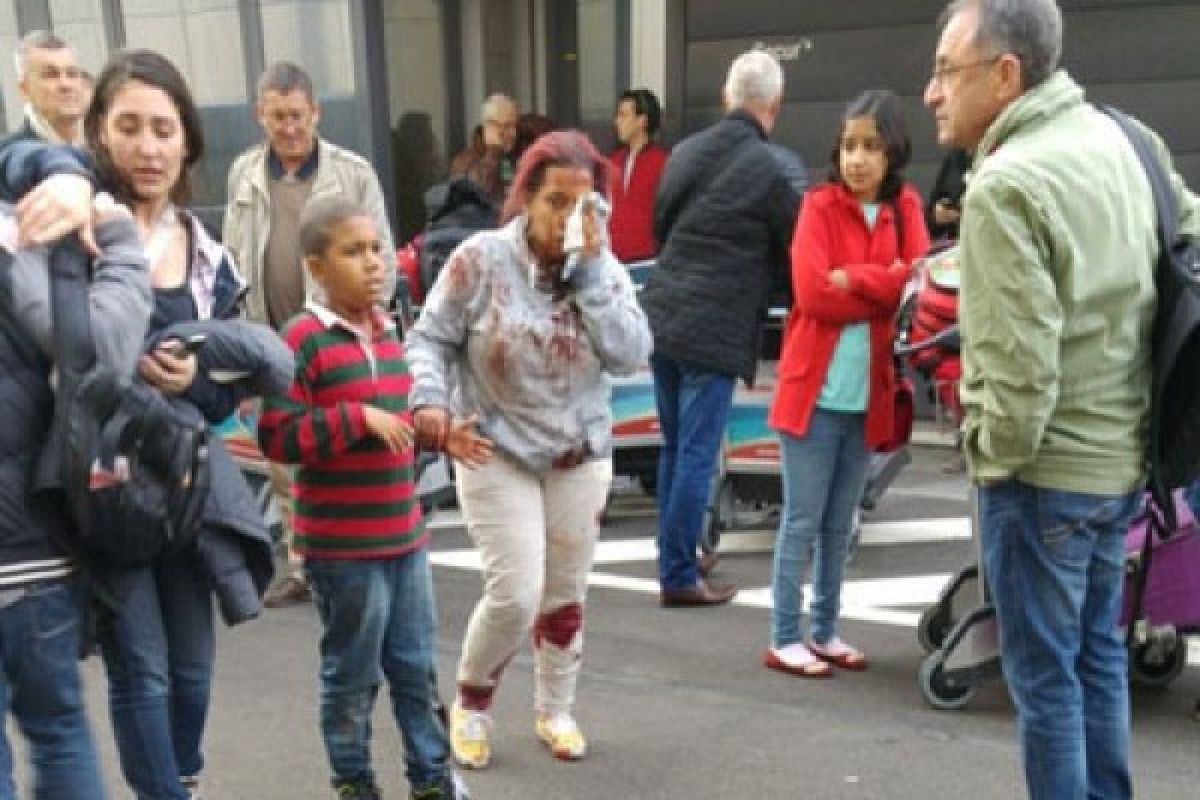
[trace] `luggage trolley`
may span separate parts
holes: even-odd
[[[643,367],[633,375],[612,378],[610,407],[612,412],[613,474],[634,477],[648,496],[654,496],[656,489],[658,461],[662,440],[658,419],[653,378],[649,367]],[[631,263],[626,266],[636,290],[641,291],[657,263],[651,259]]]
[[[1129,653],[1129,677],[1132,684],[1145,687],[1165,687],[1178,677],[1187,664],[1188,637],[1200,634],[1200,528],[1178,491],[1173,497],[1179,522],[1178,531],[1169,538],[1152,540],[1149,552],[1142,549],[1147,536],[1154,536],[1150,520],[1158,512],[1148,494],[1144,508],[1126,535],[1126,571],[1120,624],[1126,631]],[[921,615],[917,629],[918,641],[928,653],[918,670],[918,683],[927,702],[937,710],[957,710],[969,704],[979,684],[1000,674],[997,620],[979,566],[982,561],[980,528],[972,489],[972,535],[977,560],[960,570],[943,590],[937,602]]]

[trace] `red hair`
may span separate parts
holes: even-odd
[[[562,167],[586,169],[592,173],[594,189],[607,199],[609,186],[609,162],[597,150],[586,134],[577,130],[552,131],[541,136],[526,150],[519,160],[509,193],[501,214],[502,224],[510,221],[526,209],[529,200],[541,187],[548,167]]]

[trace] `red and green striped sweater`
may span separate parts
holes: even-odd
[[[365,403],[406,416],[411,380],[402,345],[391,322],[379,311],[370,341],[326,309],[311,304],[285,326],[282,334],[296,355],[296,373],[288,395],[267,399],[257,428],[262,452],[276,462],[299,464],[293,488],[295,548],[304,557],[323,559],[369,559],[397,557],[424,545],[428,538],[415,488],[413,448],[394,453],[366,431],[363,409]]]

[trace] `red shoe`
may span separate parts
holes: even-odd
[[[795,676],[809,678],[832,678],[833,672],[827,663],[819,659],[801,642],[778,649],[768,648],[765,652],[763,658],[764,667]]]
[[[863,653],[850,646],[835,636],[823,645],[811,641],[808,645],[809,650],[818,658],[842,669],[853,671],[864,671],[867,667],[867,660]]]

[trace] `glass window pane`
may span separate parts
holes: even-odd
[[[15,3],[0,3],[0,134],[5,134],[19,127],[21,123],[23,103],[17,84],[12,58],[19,37],[15,13]]]
[[[354,54],[349,3],[345,0],[264,0],[262,7],[265,64],[285,59],[301,66],[312,79],[321,110],[320,131],[322,137],[369,157],[369,129],[362,118],[363,99],[355,96]]]
[[[347,0],[262,0],[262,20],[265,62],[269,64],[279,60],[291,61],[303,67],[311,77],[320,97],[353,95],[355,88],[350,12]]]
[[[581,127],[590,134],[599,147],[608,148],[614,144],[611,122],[615,97],[627,87],[617,87],[616,45],[617,35],[617,0],[578,0],[579,103]]]
[[[127,46],[153,49],[171,59],[187,78],[196,101],[202,105],[246,102],[245,64],[241,41],[237,0],[122,0]]]
[[[50,12],[54,33],[66,41],[74,50],[79,65],[94,76],[102,66],[108,54],[102,8],[100,0],[50,0]]]
[[[423,199],[424,190],[443,178],[446,158],[446,118],[447,90],[445,76],[441,3],[434,0],[394,0],[385,5],[385,44],[389,94],[387,112],[390,120],[398,222],[397,243],[404,243],[424,227],[426,215]]]
[[[182,72],[200,108],[205,135],[205,154],[193,171],[195,196],[192,204],[208,222],[218,222],[223,208],[228,169],[233,159],[248,146],[259,140],[259,131],[248,99],[238,0],[121,0],[128,47],[153,49],[168,57]]]

